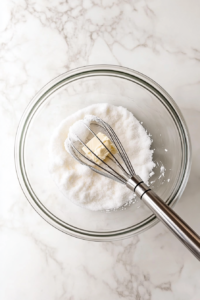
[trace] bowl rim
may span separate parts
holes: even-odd
[[[50,212],[39,200],[31,187],[27,177],[24,159],[24,149],[27,131],[32,118],[37,110],[49,96],[64,85],[76,80],[86,77],[97,76],[102,76],[109,75],[129,80],[138,84],[156,96],[168,110],[176,123],[180,126],[179,130],[182,134],[182,144],[185,149],[185,164],[180,176],[182,176],[178,187],[166,202],[171,207],[179,200],[183,192],[188,181],[191,167],[191,142],[189,132],[185,121],[180,110],[175,102],[169,94],[156,82],[147,76],[137,71],[117,65],[99,64],[96,65],[92,65],[80,67],[66,72],[56,77],[49,82],[41,89],[37,93],[30,102],[23,113],[16,132],[14,152],[15,166],[18,179],[23,192],[29,202],[41,217],[54,227],[61,231],[77,238],[93,241],[109,241],[123,239],[139,233],[155,225],[158,221],[155,215],[151,215],[147,218],[133,226],[124,229],[104,232],[100,232],[85,230],[76,227],[66,223]]]

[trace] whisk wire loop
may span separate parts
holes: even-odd
[[[100,165],[99,165],[95,162],[87,157],[87,156],[83,154],[75,147],[73,143],[71,144],[72,148],[80,154],[85,159],[93,164],[94,164],[99,168],[110,174],[110,176],[106,176],[106,174],[103,175],[105,176],[118,181],[124,184],[126,184],[127,180],[125,179],[109,165],[94,153],[77,135],[77,138],[90,152],[104,164],[116,174],[114,174],[110,171],[106,169]],[[93,166],[87,165],[89,167],[94,171],[102,175],[102,174],[98,169],[91,167]],[[77,156],[72,156],[75,158],[80,162],[83,164],[87,164],[77,158]]]
[[[102,161],[100,165],[91,159],[85,154],[82,153],[82,152],[69,137],[67,147],[72,156],[81,163],[87,166],[94,171],[98,173],[126,185],[128,179],[130,179],[135,173],[131,163],[125,150],[113,129],[105,122],[96,116],[95,119],[90,122],[90,125],[88,125],[81,119],[82,123],[93,136],[97,138],[100,143],[105,147],[109,154],[107,157],[107,162],[101,159],[78,135],[73,132],[73,134],[76,138],[75,140],[80,142],[84,146],[99,160]],[[103,131],[108,137],[117,149],[118,153],[117,153],[121,159],[124,164],[124,167],[117,158],[110,150],[102,141],[90,126],[92,125],[96,125],[104,130]],[[120,170],[116,170],[108,163],[108,159],[114,163],[115,167],[117,166]],[[88,163],[87,162],[93,163],[92,165]]]
[[[96,137],[99,141],[106,149],[109,153],[111,157],[108,156],[108,158],[112,159],[113,158],[115,163],[116,163],[118,167],[120,167],[123,172],[128,176],[129,176],[129,172],[128,174],[127,172],[118,160],[109,149],[102,141],[94,131],[83,121],[83,123],[88,130],[92,133],[94,137]],[[100,161],[104,163],[103,159],[102,161],[98,156],[96,156],[90,148],[88,148],[88,146],[82,142],[87,148],[87,149],[93,153]],[[111,137],[109,138],[112,140]],[[116,147],[116,144],[112,141],[115,144]]]

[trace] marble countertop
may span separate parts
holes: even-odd
[[[133,300],[200,300],[200,264],[161,223],[142,234],[122,241],[102,243],[96,243],[79,240],[63,234],[46,223],[32,208],[21,191],[15,172],[14,161],[14,138],[20,118],[29,101],[42,86],[59,74],[76,67],[91,64],[107,63],[125,66],[144,73],[156,81],[168,91],[180,107],[188,125],[193,147],[193,162],[190,179],[183,195],[174,209],[200,234],[200,144],[199,140],[200,120],[200,43],[199,35],[200,21],[199,15],[200,4],[198,0],[185,1],[157,0],[73,0],[69,1],[47,0],[5,0],[0,2],[0,96],[1,148],[0,152],[1,180],[0,225],[0,300],[90,300],[94,299],[115,300],[122,299]]]

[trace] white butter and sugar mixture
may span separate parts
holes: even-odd
[[[82,207],[92,210],[109,210],[116,209],[122,206],[126,203],[131,203],[134,198],[134,194],[126,186],[96,173],[91,170],[74,159],[67,151],[67,138],[70,130],[74,129],[78,126],[78,131],[81,132],[81,122],[76,122],[88,115],[93,115],[98,117],[105,121],[113,128],[123,145],[128,155],[136,173],[148,184],[148,180],[155,165],[152,159],[153,152],[150,148],[152,141],[145,129],[135,117],[126,108],[119,106],[115,106],[105,103],[101,103],[86,107],[67,117],[54,131],[50,141],[49,154],[49,169],[57,186],[66,197],[66,201],[70,200],[74,203]],[[104,160],[108,154],[106,150],[98,140],[95,138],[89,141],[89,148],[96,149],[98,156]],[[106,146],[114,154],[116,153],[116,149],[107,136],[99,131],[98,136]],[[82,149],[89,158],[93,160],[98,164],[102,163],[91,153],[89,153],[87,148],[83,147]]]

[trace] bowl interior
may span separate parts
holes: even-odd
[[[26,130],[23,134],[24,138],[21,142],[22,164],[23,180],[26,181],[26,188],[37,210],[41,212],[50,223],[55,222],[59,223],[60,229],[64,231],[70,230],[75,233],[77,231],[82,234],[112,236],[125,232],[142,230],[145,226],[150,225],[153,219],[151,211],[139,200],[127,208],[109,212],[96,212],[87,210],[77,206],[65,198],[53,181],[48,169],[48,151],[49,141],[53,131],[59,124],[64,119],[78,110],[90,105],[97,103],[106,102],[118,106],[123,106],[133,113],[136,118],[143,123],[144,128],[151,134],[153,140],[152,149],[155,149],[153,159],[156,164],[154,171],[155,173],[150,179],[150,187],[154,189],[164,201],[169,203],[175,201],[177,193],[183,180],[186,158],[184,141],[175,112],[168,102],[151,87],[138,79],[131,79],[125,76],[117,76],[113,73],[108,74],[102,73],[89,76],[78,76],[70,80],[64,80],[57,82],[53,90],[49,89],[47,93],[42,93],[34,100],[37,105],[32,104],[29,116],[27,117]]]

